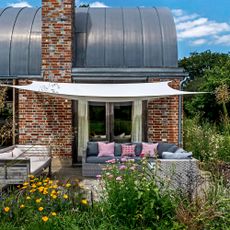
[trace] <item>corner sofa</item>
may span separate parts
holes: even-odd
[[[156,162],[160,165],[159,170],[157,170],[158,176],[162,178],[170,178],[173,182],[174,187],[182,186],[182,183],[186,187],[191,179],[194,180],[198,176],[199,172],[198,165],[198,161],[192,157],[179,159],[176,156],[176,152],[179,148],[177,145],[169,143],[161,142],[157,146],[157,160],[151,157],[151,162]],[[115,143],[114,150],[114,157],[98,157],[99,150],[97,142],[88,142],[86,150],[83,152],[82,165],[82,175],[88,177],[96,177],[96,175],[101,174],[102,168],[106,164],[108,160],[115,159],[119,161],[121,157],[122,148],[120,143]],[[139,161],[141,159],[140,155],[142,150],[142,142],[136,143],[125,143],[128,144],[136,144],[135,151],[135,156],[132,158],[136,161]],[[170,159],[167,159],[167,155],[164,155],[164,153],[171,153]],[[175,159],[173,159],[172,155],[175,155]]]

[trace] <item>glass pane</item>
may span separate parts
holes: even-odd
[[[129,142],[131,139],[131,127],[132,111],[132,107],[131,103],[129,104],[126,103],[125,105],[119,104],[114,104],[114,140],[117,142]]]
[[[89,135],[90,135],[89,139],[93,141],[101,140],[105,140],[106,138],[106,109],[105,105],[91,105],[93,104],[89,105]]]

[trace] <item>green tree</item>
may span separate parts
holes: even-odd
[[[230,85],[230,54],[214,53],[210,51],[206,51],[201,53],[192,53],[190,57],[186,57],[179,61],[179,66],[184,68],[189,74],[191,81],[186,88],[186,90],[202,91],[211,92],[207,94],[202,94],[195,96],[188,96],[184,98],[185,112],[186,116],[192,117],[197,114],[203,119],[205,119],[211,122],[215,122],[219,123],[222,119],[225,111],[223,111],[223,105],[220,103],[218,103],[215,92],[217,88],[221,89],[221,86],[225,85],[229,93]],[[230,106],[229,100],[226,100],[225,106],[227,111],[229,110]]]

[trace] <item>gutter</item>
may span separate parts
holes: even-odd
[[[182,127],[182,95],[179,96],[179,101],[178,116],[178,146],[181,147],[183,146],[183,142]],[[189,78],[191,77],[187,76],[181,81],[180,82],[179,89],[182,90],[183,90],[184,85],[186,85],[186,83],[191,79]]]

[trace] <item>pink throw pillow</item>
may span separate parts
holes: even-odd
[[[121,157],[135,157],[135,149],[136,145],[129,145],[121,144],[122,149],[122,153]]]
[[[98,148],[99,150],[98,157],[114,157],[114,142],[109,143],[99,142],[98,143]]]
[[[140,155],[142,157],[155,157],[156,155],[158,143],[142,143],[142,151]]]

